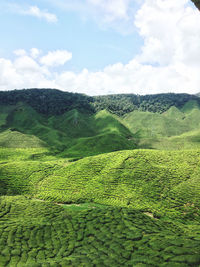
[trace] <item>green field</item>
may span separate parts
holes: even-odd
[[[29,200],[23,197],[0,197],[0,204],[1,209],[0,232],[0,266],[66,266],[144,266],[199,266],[200,260],[200,240],[199,236],[200,230],[194,224],[192,230],[186,231],[172,222],[151,218],[144,213],[131,208],[123,208],[108,206],[101,206],[94,204],[82,207],[81,205],[73,207],[65,205],[61,206],[50,203],[46,203],[35,200]]]
[[[168,94],[144,96],[126,95],[107,96],[92,98],[83,95],[66,93],[55,90],[34,90],[0,93],[0,267],[23,267],[58,266],[64,267],[95,266],[104,267],[127,266],[134,267],[165,266],[169,267],[200,266],[200,115],[199,100],[198,96]]]
[[[116,152],[84,158],[73,163],[70,159],[56,158],[49,154],[46,149],[17,149],[5,148],[0,150],[0,171],[1,175],[0,186],[1,190],[0,207],[0,266],[111,266],[199,266],[200,262],[200,201],[199,171],[200,165],[200,151],[170,151],[137,150]]]

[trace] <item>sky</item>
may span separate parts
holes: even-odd
[[[200,13],[189,0],[65,0],[0,0],[0,32],[1,36],[0,49],[0,90],[7,90],[29,88],[55,88],[70,92],[76,92],[91,95],[99,95],[123,93],[149,94],[173,92],[178,93],[195,93],[200,92]]]

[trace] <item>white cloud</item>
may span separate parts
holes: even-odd
[[[48,22],[54,23],[57,22],[57,16],[55,14],[49,13],[49,12],[45,10],[41,10],[36,6],[30,6],[27,10],[23,12],[25,14],[37,17],[38,18],[44,19]]]
[[[80,17],[84,20],[91,19],[96,23],[103,29],[107,28],[111,28],[123,34],[128,34],[134,32],[133,22],[134,14],[141,3],[142,0],[72,0],[74,1],[68,0],[45,0],[53,6],[59,8],[63,10],[71,11],[79,13]]]
[[[57,16],[55,14],[51,13],[47,10],[42,10],[37,6],[30,6],[26,4],[23,5],[18,3],[11,2],[3,0],[0,1],[2,1],[1,6],[2,9],[6,11],[8,11],[15,14],[26,15],[35,17],[41,19],[43,19],[50,23],[56,23],[58,20]],[[15,2],[17,2],[16,0]]]
[[[42,87],[45,85],[51,87],[50,84],[54,86],[53,80],[49,79],[50,73],[47,68],[42,66],[37,63],[34,59],[27,55],[17,55],[17,58],[12,61],[6,59],[0,58],[0,89],[2,90],[6,90],[18,88],[38,87]]]
[[[35,59],[39,57],[38,56],[42,53],[41,52],[40,50],[36,48],[32,48],[30,51],[31,57]]]
[[[50,23],[56,23],[58,20],[56,15],[52,13],[51,13],[47,10],[42,10],[37,6],[19,5],[21,4],[15,3],[3,2],[2,5],[4,9],[10,12],[22,15],[26,15],[35,17],[41,19],[43,19]]]
[[[47,66],[51,67],[55,66],[64,65],[67,61],[71,60],[73,54],[65,50],[55,50],[57,51],[52,51],[48,52],[48,54],[44,56],[40,59],[40,63]]]
[[[144,39],[144,45],[142,49],[142,53],[137,58],[140,62],[147,63],[157,63],[160,65],[167,65],[179,62],[188,63],[187,60],[191,61],[194,57],[194,55],[200,57],[199,51],[200,47],[200,16],[198,10],[195,10],[187,6],[188,0],[167,0],[169,1],[161,0],[146,0],[142,7],[137,13],[135,23],[138,28],[141,35]]]
[[[100,11],[102,11],[104,15],[104,19],[107,21],[112,21],[118,19],[123,19],[127,20],[129,17],[128,11],[129,11],[130,0],[95,0],[87,0],[87,3],[97,10]]]
[[[67,70],[60,72],[49,68],[65,64],[72,56],[70,52],[64,50],[50,51],[46,55],[41,57],[36,53],[37,57],[33,56],[32,52],[30,57],[27,53],[21,51],[16,53],[17,57],[13,62],[5,59],[0,59],[0,89],[6,89],[36,87],[46,87],[57,88],[69,91],[85,93],[92,95],[114,93],[134,93],[141,94],[171,92],[179,92],[196,93],[200,91],[200,77],[199,73],[200,65],[200,15],[198,11],[188,5],[189,0],[145,0],[143,4],[136,14],[135,23],[141,36],[144,38],[144,44],[140,53],[126,64],[118,63],[108,66],[102,70],[97,72],[91,72],[85,69],[78,73]],[[100,5],[105,1],[93,1],[93,4]]]
[[[17,56],[25,56],[27,54],[25,50],[23,49],[18,49],[14,51],[14,54]]]

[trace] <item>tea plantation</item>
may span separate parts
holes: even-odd
[[[0,267],[105,267],[161,267],[191,267],[200,266],[200,102],[199,96],[183,94],[167,94],[140,96],[136,95],[116,95],[91,97],[48,89],[33,89],[0,92]]]
[[[199,181],[200,165],[200,150],[175,151],[131,150],[114,152],[86,158],[73,162],[69,159],[54,157],[45,148],[23,149],[1,148],[0,154],[0,267],[43,266],[112,266],[200,266],[200,185]]]
[[[81,206],[61,206],[50,203],[45,203],[34,200],[29,200],[22,196],[18,197],[0,197],[1,216],[0,225],[0,266],[28,266],[100,266],[199,266],[200,262],[200,239],[198,235],[200,230],[184,232],[182,228],[173,223],[169,223],[151,218],[139,211],[131,208],[123,208],[90,204]]]

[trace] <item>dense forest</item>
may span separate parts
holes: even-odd
[[[70,110],[75,109],[83,110],[86,112],[94,112],[94,110],[90,104],[92,98],[82,94],[65,92],[59,90],[53,89],[22,89],[24,90],[2,91],[0,93],[0,105],[15,105],[19,102],[22,102],[28,104],[38,112],[43,114],[50,115],[60,115]]]
[[[38,112],[43,114],[52,115],[59,115],[64,113],[69,110],[76,109],[80,111],[84,111],[90,113],[94,113],[104,109],[119,116],[122,116],[130,112],[135,110],[146,111],[161,113],[165,112],[167,110],[172,106],[179,108],[183,107],[185,103],[191,100],[196,100],[200,105],[200,98],[196,95],[168,93],[164,94],[146,95],[126,94],[122,94],[99,96],[95,96],[93,97],[82,94],[65,92],[59,90],[53,89],[22,89],[24,90],[2,91],[0,93],[0,105],[14,105],[19,102],[23,102],[28,104]]]
[[[183,107],[185,103],[191,100],[196,100],[200,104],[200,98],[195,95],[183,94],[168,93],[164,94],[145,95],[125,94],[118,94],[114,95],[98,96],[93,98],[94,100],[93,104],[96,111],[103,110],[101,109],[106,109],[112,113],[114,113],[119,116],[121,116],[135,110],[146,111],[157,113],[162,113],[168,110],[172,106],[179,108]]]

